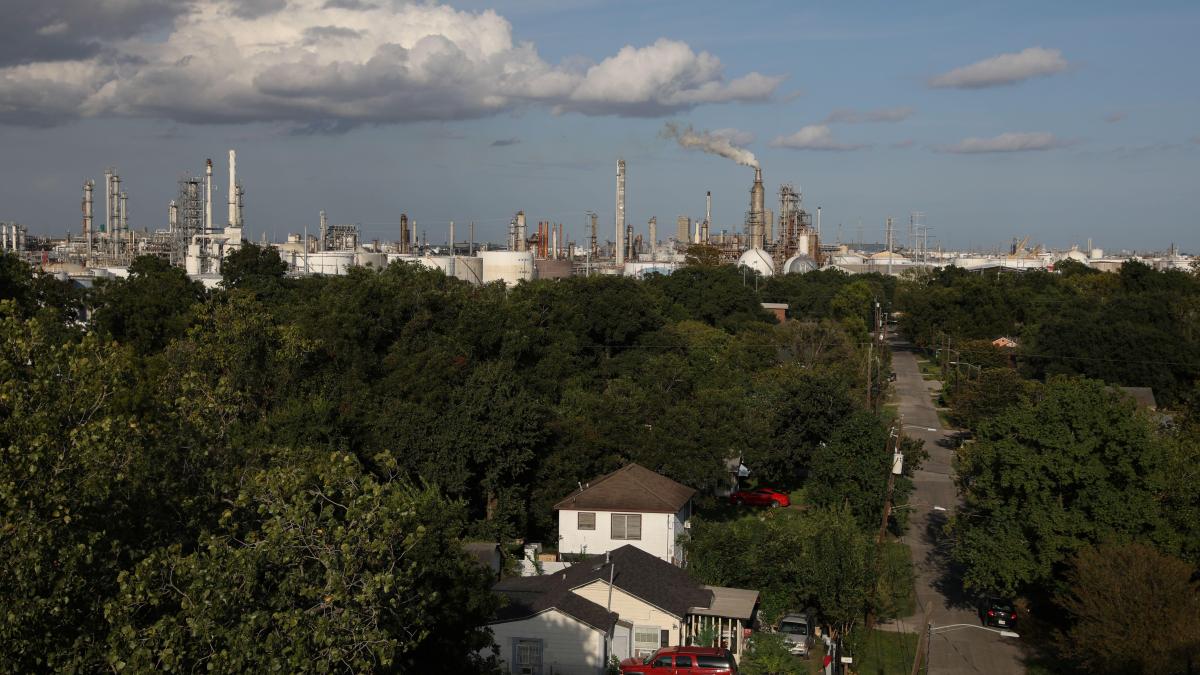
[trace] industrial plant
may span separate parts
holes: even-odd
[[[586,232],[579,242],[567,236],[562,222],[530,219],[522,209],[510,218],[505,242],[476,241],[475,223],[457,229],[454,222],[432,224],[441,243],[432,244],[415,217],[399,213],[395,241],[364,240],[358,225],[331,223],[325,210],[320,211],[313,225],[288,234],[285,241],[269,241],[263,228],[260,244],[276,248],[292,276],[347,274],[352,267],[382,268],[396,261],[417,263],[473,284],[561,278],[579,275],[624,275],[669,274],[686,263],[690,252],[762,277],[832,268],[848,273],[899,274],[909,270],[953,265],[968,269],[1052,269],[1055,263],[1066,258],[1106,271],[1116,271],[1124,261],[1134,256],[1159,268],[1189,268],[1192,259],[1171,248],[1164,256],[1107,255],[1089,241],[1085,250],[1052,251],[1015,237],[1008,251],[968,252],[931,248],[923,213],[910,214],[906,243],[898,239],[892,218],[885,220],[883,244],[864,244],[861,225],[856,242],[843,242],[840,224],[832,244],[822,240],[821,207],[808,211],[801,191],[788,182],[777,189],[777,210],[769,209],[763,169],[750,152],[725,145],[689,130],[677,133],[680,144],[731,158],[753,170],[744,222],[719,228],[712,220],[712,190],[704,191],[704,217],[676,216],[674,232],[661,239],[657,216],[649,218],[643,230],[626,218],[627,162],[616,160],[614,216],[611,230],[601,231],[597,212],[587,211]],[[222,261],[245,243],[244,200],[247,191],[237,177],[237,151],[230,149],[227,160],[226,214],[222,218],[214,201],[214,161],[207,159],[201,175],[185,174],[178,182],[178,194],[166,203],[165,227],[134,226],[130,221],[130,192],[115,167],[103,172],[102,218],[96,218],[96,181],[83,181],[80,227],[64,237],[29,237],[25,225],[0,222],[0,251],[16,253],[43,269],[88,285],[93,278],[124,277],[134,257],[156,255],[184,269],[190,277],[214,288],[221,280]]]

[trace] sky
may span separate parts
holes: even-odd
[[[202,173],[206,157],[214,159],[218,222],[223,214],[226,152],[236,148],[249,236],[281,240],[289,233],[315,229],[322,208],[334,223],[359,223],[365,239],[396,240],[400,213],[407,213],[432,242],[445,241],[448,222],[476,223],[478,240],[503,241],[512,214],[563,223],[568,237],[583,242],[588,211],[598,212],[602,238],[612,239],[616,160],[627,160],[627,219],[641,233],[653,215],[664,238],[679,215],[703,218],[705,191],[713,192],[713,232],[741,228],[756,160],[763,169],[770,207],[784,182],[800,187],[808,211],[822,206],[823,241],[882,241],[886,218],[895,218],[898,241],[906,242],[910,214],[921,212],[933,246],[1004,248],[1015,236],[1053,247],[1093,244],[1108,250],[1200,250],[1200,210],[1192,204],[1200,179],[1200,4],[1192,2],[848,2],[549,0],[436,3],[364,0],[8,0],[0,40],[0,220],[22,222],[41,235],[80,230],[81,184],[114,166],[128,194],[132,228],[163,228],[181,175]]]

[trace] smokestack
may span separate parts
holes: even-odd
[[[475,224],[472,220],[469,227],[469,239],[468,256],[474,256],[475,234]]]
[[[411,232],[409,240],[409,253],[415,253],[414,248],[417,244],[417,222],[414,218],[411,222]]]
[[[212,159],[206,159],[206,177],[205,188],[206,192],[205,201],[205,234],[212,233]]]
[[[450,245],[448,269],[447,270],[447,276],[451,277],[455,277],[455,248],[454,244],[455,240],[455,232],[454,221],[450,221],[449,226],[449,241]]]
[[[327,213],[322,209],[319,214],[319,228],[320,230],[318,246],[318,251],[326,251],[327,223]]]
[[[233,227],[238,226],[238,208],[236,176],[236,151],[231,148],[228,152],[228,175],[229,182],[228,191],[228,226]]]
[[[590,256],[595,259],[599,254],[598,248],[597,227],[598,215],[593,212],[589,214],[590,218],[591,235],[590,240]]]
[[[113,172],[111,168],[105,170],[105,218],[103,232],[107,233],[111,231],[113,224],[113,197],[112,184]]]
[[[625,193],[626,167],[624,159],[619,159],[617,165],[616,206],[615,220],[616,242],[616,258],[615,262],[619,265],[623,264],[625,260]]]
[[[711,221],[711,206],[712,202],[711,197],[711,191],[706,191],[706,204],[705,219],[702,228],[700,240],[700,243],[704,244],[708,244]]]
[[[649,243],[651,255],[653,259],[657,246],[657,230],[656,217],[650,217],[648,224]]]
[[[83,235],[87,242],[88,251],[91,252],[93,211],[93,197],[94,181],[90,180],[84,182],[83,189],[82,216],[83,216]]]
[[[556,225],[552,225],[551,259],[558,259],[559,235],[558,228]]]
[[[754,182],[751,190],[750,213],[750,248],[763,248],[765,199],[761,168],[756,167]]]
[[[119,214],[120,230],[123,236],[127,236],[128,231],[127,212],[127,204],[128,196],[126,192],[121,192],[119,196]]]
[[[522,252],[527,250],[526,218],[523,211],[518,211],[516,219],[517,220],[516,233],[516,250]]]
[[[816,224],[815,229],[818,236],[821,234],[821,208],[822,207],[818,206],[816,212]]]
[[[175,200],[171,200],[168,205],[168,224],[170,232],[175,232],[178,226],[178,207]]]
[[[408,253],[410,245],[408,223],[408,216],[403,212],[400,217],[400,228],[399,251],[401,253]]]

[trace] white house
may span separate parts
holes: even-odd
[[[632,545],[667,562],[683,564],[684,552],[678,542],[684,533],[691,514],[691,499],[696,491],[639,465],[632,463],[582,486],[553,507],[559,514],[559,554],[601,554],[625,545]]]
[[[706,586],[694,583],[683,569],[627,544],[606,555],[591,556],[555,574],[502,580],[494,588],[507,601],[490,624],[506,672],[523,675],[600,674],[610,655],[622,659],[632,656],[646,656],[663,646],[692,644],[700,633],[711,626],[713,636],[739,658],[747,632],[752,626],[758,599],[757,591]]]

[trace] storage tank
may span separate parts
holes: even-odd
[[[806,255],[795,255],[786,260],[781,271],[782,274],[803,274],[811,271],[815,271],[818,267],[816,261]]]
[[[382,253],[362,251],[355,254],[355,263],[357,266],[368,267],[379,269],[386,267],[388,260],[387,254]]]
[[[572,276],[572,264],[570,260],[560,259],[537,259],[535,262],[536,278],[541,279],[560,279]]]
[[[307,256],[308,269],[306,271],[310,274],[333,275],[346,275],[355,262],[355,252],[345,251],[323,251],[321,252],[310,252]],[[298,262],[302,268],[304,264],[304,256],[300,255]]]
[[[483,261],[480,257],[456,256],[455,267],[455,276],[460,279],[469,283],[478,285],[483,283]]]
[[[529,280],[533,278],[535,266],[533,252],[529,251],[481,251],[483,283],[489,283],[495,281],[501,281],[510,286],[514,285],[521,280]]]
[[[758,248],[752,248],[743,253],[736,264],[740,267],[744,266],[764,276],[771,276],[774,272],[773,262],[771,256],[765,250]]]
[[[623,267],[623,275],[628,277],[641,278],[649,274],[658,274],[669,275],[678,268],[678,264],[670,262],[658,261],[641,261],[637,262],[625,263]]]
[[[387,263],[390,265],[391,263],[399,261],[408,263],[417,262],[420,257],[412,254],[390,253],[386,254]]]

